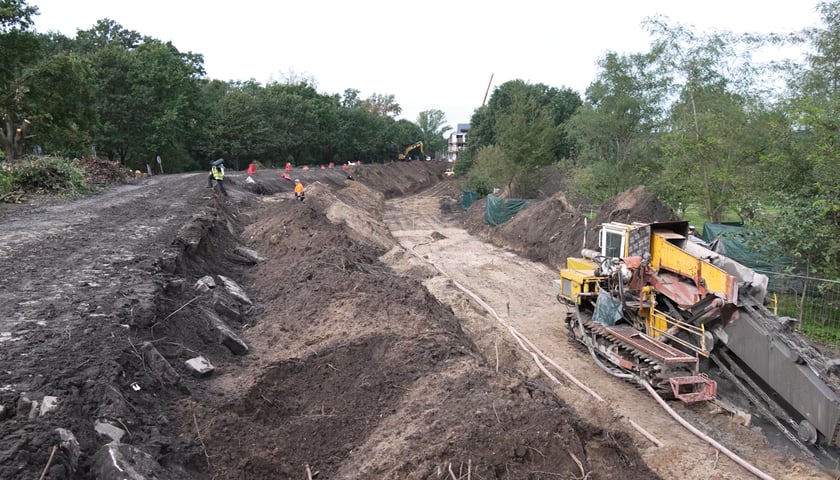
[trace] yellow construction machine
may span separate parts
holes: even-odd
[[[582,258],[567,258],[567,268],[560,270],[560,286],[558,298],[575,309],[566,319],[570,334],[590,349],[597,360],[605,360],[622,375],[643,379],[662,392],[688,402],[714,399],[717,384],[699,371],[699,357],[708,357],[713,339],[707,332],[702,318],[722,318],[730,310],[725,307],[737,301],[737,286],[735,278],[714,265],[694,257],[680,248],[687,237],[689,225],[685,222],[629,225],[613,222],[602,226],[599,239],[600,251],[582,250]],[[704,314],[677,314],[680,309]]]
[[[840,446],[840,361],[825,357],[791,327],[796,320],[777,316],[764,306],[768,278],[690,240],[688,222],[675,222],[627,224],[612,222],[601,225],[598,240],[599,250],[582,249],[581,258],[568,258],[558,283],[558,300],[570,306],[565,319],[570,336],[588,349],[596,363],[609,373],[634,382],[645,382],[667,396],[687,402],[711,400],[717,396],[717,381],[724,381],[747,398],[757,414],[774,425],[806,453],[810,444]]]
[[[408,154],[413,150],[419,148],[421,154],[424,158],[428,160],[429,158],[424,151],[424,145],[422,141],[419,141],[405,148],[404,152],[403,152],[398,155],[398,160],[402,160],[401,161],[409,159]]]

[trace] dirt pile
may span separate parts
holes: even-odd
[[[676,219],[675,213],[643,186],[635,186],[602,204],[593,219],[586,218],[567,202],[564,193],[560,192],[521,211],[503,225],[492,227],[483,222],[486,199],[477,200],[465,214],[464,223],[466,229],[498,246],[508,248],[525,257],[558,268],[565,266],[565,258],[579,256],[582,248],[596,249],[600,224],[613,221],[625,223],[639,222],[668,221]]]
[[[375,165],[375,169],[365,165],[348,169],[348,173],[356,180],[374,187],[384,195],[386,199],[413,193],[420,191],[437,183],[443,178],[443,173],[450,164],[444,162],[437,161],[423,162],[425,166],[421,169],[416,167],[408,167],[412,162],[392,162],[384,164]]]
[[[137,175],[130,169],[117,162],[97,157],[85,157],[78,160],[78,165],[85,171],[88,182],[92,185],[99,186],[105,186],[118,184],[142,175]]]

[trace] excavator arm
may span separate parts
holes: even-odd
[[[409,152],[410,152],[418,147],[424,158],[426,155],[424,151],[424,145],[422,141],[419,141],[405,148],[404,152],[399,154],[398,159],[401,160],[407,160]]]

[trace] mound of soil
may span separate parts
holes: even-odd
[[[486,199],[475,201],[466,214],[464,223],[467,230],[498,246],[510,249],[527,258],[558,268],[564,267],[566,258],[579,256],[582,248],[597,249],[598,235],[601,224],[613,221],[624,223],[666,221],[678,219],[672,209],[661,202],[642,185],[631,188],[601,205],[594,219],[586,218],[567,202],[564,193],[560,192],[523,210],[503,225],[492,227],[483,222]]]

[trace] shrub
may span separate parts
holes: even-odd
[[[91,190],[87,182],[85,172],[78,164],[76,160],[53,156],[41,156],[39,157],[28,157],[13,166],[11,171],[16,187],[28,192],[41,193],[55,193],[67,195],[78,195],[86,193]]]
[[[0,161],[0,197],[2,197],[8,193],[14,190],[15,179],[10,167],[7,166]]]

